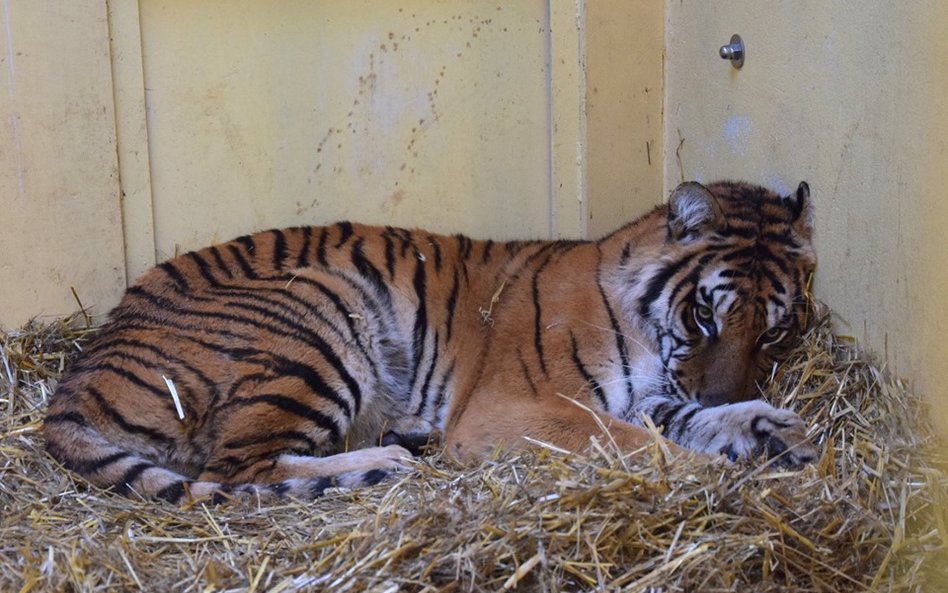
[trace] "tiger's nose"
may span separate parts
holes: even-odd
[[[737,401],[737,398],[729,397],[728,394],[720,392],[713,392],[709,393],[703,393],[698,395],[698,400],[701,405],[705,407],[714,407]]]
[[[756,383],[753,388],[746,389],[742,392],[739,390],[718,390],[699,393],[697,397],[699,403],[706,407],[712,407],[732,403],[736,403],[751,400],[759,397],[759,393],[756,388]]]

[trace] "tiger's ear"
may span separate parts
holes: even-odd
[[[813,228],[813,213],[812,202],[810,199],[810,189],[808,185],[805,181],[801,181],[795,193],[782,198],[790,210],[792,216],[791,221],[793,228],[801,237],[807,240],[811,239]]]
[[[687,182],[679,185],[670,195],[668,205],[668,217],[667,224],[670,236],[673,240],[682,241],[690,239],[717,228],[723,223],[723,216],[720,207],[712,193],[707,188],[696,182]]]

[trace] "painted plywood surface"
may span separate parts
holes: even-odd
[[[948,286],[948,243],[944,232],[948,219],[944,190],[948,183],[948,66],[948,4],[931,0],[911,4],[856,2],[748,2],[669,3],[667,24],[666,186],[685,178],[742,177],[790,192],[802,178],[810,182],[816,207],[819,268],[815,292],[836,310],[838,331],[853,335],[884,357],[895,372],[915,380],[917,388],[941,403],[943,422],[948,428],[948,367],[944,364],[948,317],[942,298]],[[743,36],[748,49],[744,68],[738,72],[717,56],[717,48],[737,32]]]
[[[158,257],[259,228],[349,219],[397,225],[424,225],[443,231],[498,237],[547,235],[550,203],[549,121],[546,4],[535,0],[515,3],[460,2],[402,3],[386,1],[281,2],[277,11],[271,3],[247,1],[203,2],[147,0],[141,3],[142,40],[156,241]]]
[[[0,70],[0,247],[0,325],[15,326],[34,316],[66,314],[78,308],[70,290],[74,287],[85,305],[104,310],[115,303],[124,286],[123,242],[119,199],[107,22],[104,3],[42,1],[20,2],[0,1]]]
[[[587,146],[586,169],[588,204],[588,235],[595,237],[614,229],[618,222],[634,218],[663,200],[662,184],[663,156],[662,119],[663,93],[664,4],[659,2],[637,0],[599,1],[586,3],[584,55],[587,73],[585,94],[588,123],[584,136]]]

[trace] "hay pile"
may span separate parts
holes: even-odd
[[[666,463],[655,450],[624,458],[605,445],[582,458],[539,449],[469,468],[456,467],[436,455],[419,462],[416,470],[374,487],[353,492],[335,491],[310,504],[287,501],[276,505],[175,508],[168,504],[134,501],[98,491],[76,482],[45,454],[38,434],[45,402],[65,364],[88,335],[82,316],[47,325],[34,324],[0,338],[0,591],[372,591],[795,591],[948,591],[947,478],[932,453],[937,450],[919,401],[870,363],[855,347],[833,337],[824,314],[770,387],[772,401],[800,410],[826,451],[819,464],[798,472],[784,472],[753,464],[701,466],[691,462]]]

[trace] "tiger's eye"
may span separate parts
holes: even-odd
[[[761,340],[766,343],[772,343],[778,341],[783,337],[784,333],[784,329],[780,327],[773,327],[765,331],[761,336]]]
[[[713,312],[711,308],[704,305],[697,305],[695,308],[695,314],[697,319],[701,321],[711,321],[713,318]]]

